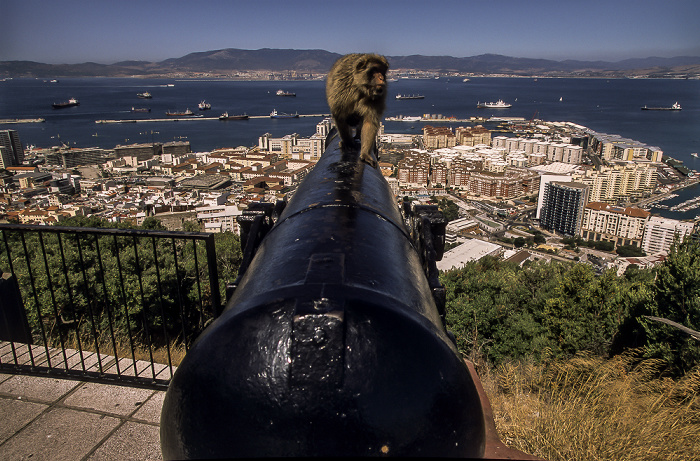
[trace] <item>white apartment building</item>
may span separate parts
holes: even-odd
[[[551,162],[560,162],[574,164],[582,163],[584,149],[580,146],[558,142],[553,142],[535,139],[529,139],[514,137],[498,136],[493,138],[493,147],[505,149],[506,153],[518,152],[532,160],[530,166],[543,163],[545,159]]]
[[[650,212],[634,207],[618,207],[602,202],[590,202],[584,208],[583,218],[580,233],[582,238],[588,240],[613,242],[615,246],[626,245],[641,247],[646,224],[650,216]]]
[[[197,219],[203,223],[205,232],[217,233],[221,233],[229,231],[238,234],[240,233],[236,217],[242,214],[242,212],[237,205],[229,205],[223,204],[221,205],[208,205],[196,208],[197,215]]]
[[[692,233],[694,226],[693,222],[681,221],[667,218],[652,216],[646,224],[642,248],[648,255],[661,252],[668,253],[677,235],[681,242],[688,234]]]
[[[325,144],[326,136],[316,133],[308,138],[302,138],[296,133],[286,135],[280,138],[273,138],[269,132],[259,137],[259,142],[258,146],[261,152],[276,154],[284,158],[291,158],[311,160],[318,160],[325,150]]]
[[[573,180],[590,186],[589,200],[597,202],[614,202],[634,196],[640,196],[647,192],[651,192],[655,189],[657,181],[657,172],[656,167],[650,164],[626,163],[609,168],[603,167],[603,171],[587,170],[582,174],[574,174]]]

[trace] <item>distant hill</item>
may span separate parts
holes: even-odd
[[[53,65],[28,61],[0,61],[0,77],[87,77],[102,76],[113,77],[136,76],[227,76],[243,72],[294,72],[320,74],[325,73],[340,55],[323,50],[266,49],[252,50],[229,48],[225,49],[199,52],[158,62],[136,61],[124,61],[111,64],[86,63]],[[484,54],[470,57],[432,56],[417,55],[388,57],[392,70],[410,70],[443,73],[455,73],[479,75],[500,75],[601,76],[677,76],[700,77],[700,56],[683,56],[671,58],[652,57],[641,59],[629,59],[617,62],[569,60],[559,61],[543,59],[521,58],[492,54]]]

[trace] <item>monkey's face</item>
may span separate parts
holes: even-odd
[[[380,99],[386,96],[386,73],[388,69],[388,63],[384,60],[374,59],[363,60],[358,63],[355,76],[359,77],[360,85],[371,99]]]
[[[372,68],[370,71],[370,75],[369,79],[370,83],[370,93],[374,98],[378,98],[384,96],[386,89],[386,82],[385,71],[383,72],[377,68]]]

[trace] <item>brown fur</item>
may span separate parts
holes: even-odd
[[[377,161],[372,157],[371,152],[376,149],[375,143],[381,117],[384,111],[387,91],[386,75],[389,65],[385,57],[374,54],[349,54],[340,58],[332,67],[328,75],[326,85],[326,93],[329,106],[341,139],[341,146],[345,149],[353,147],[352,127],[356,125],[356,136],[361,139],[360,158],[371,166],[377,168]]]

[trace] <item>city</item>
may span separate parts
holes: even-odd
[[[430,204],[446,199],[457,208],[447,228],[448,251],[438,267],[443,271],[490,254],[522,263],[528,260],[551,258],[592,264],[600,271],[615,265],[621,274],[630,263],[647,268],[663,260],[675,238],[696,233],[695,221],[681,221],[653,215],[649,207],[672,195],[673,190],[697,183],[695,172],[664,156],[659,148],[611,134],[598,133],[576,123],[508,118],[473,120],[472,126],[453,128],[440,123],[442,119],[426,114],[422,118],[433,124],[424,126],[421,134],[394,134],[379,130],[380,168],[399,202],[405,198]],[[324,118],[308,138],[295,133],[276,138],[267,132],[259,136],[258,146],[221,148],[206,152],[192,152],[189,141],[116,145],[115,149],[23,146],[16,130],[0,130],[0,210],[3,222],[52,225],[70,216],[96,216],[112,222],[139,225],[148,217],[156,217],[170,230],[181,230],[185,221],[192,221],[205,232],[238,232],[237,218],[251,202],[274,202],[292,193],[323,153],[333,121]],[[489,130],[477,122],[499,122],[497,130]]]

